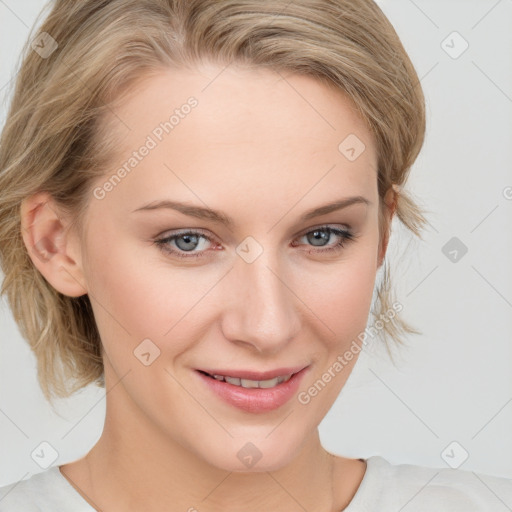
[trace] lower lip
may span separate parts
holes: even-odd
[[[209,388],[226,402],[242,410],[253,413],[265,412],[277,409],[282,406],[292,398],[296,393],[303,377],[308,368],[308,366],[292,376],[288,381],[279,384],[271,388],[245,388],[212,378],[198,371],[196,371]]]

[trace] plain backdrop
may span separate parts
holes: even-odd
[[[404,308],[401,314],[423,333],[408,337],[408,346],[395,352],[395,366],[378,343],[372,343],[372,350],[364,351],[339,397],[320,427],[322,442],[328,450],[351,458],[381,455],[393,463],[408,463],[436,467],[455,467],[479,473],[512,478],[512,124],[512,0],[382,0],[378,2],[395,27],[418,72],[427,100],[427,137],[422,153],[413,168],[407,188],[427,211],[430,225],[421,242],[413,238],[395,222],[388,255],[399,300]],[[55,451],[54,466],[81,458],[100,437],[105,413],[105,390],[91,386],[69,399],[60,401],[57,416],[45,401],[36,381],[35,358],[17,329],[5,300],[0,305],[0,485],[11,483],[43,470],[33,454],[48,442]],[[4,125],[8,86],[15,73],[20,49],[44,2],[40,0],[0,0],[0,126]]]

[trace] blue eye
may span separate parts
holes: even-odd
[[[339,242],[324,249],[307,251],[309,253],[325,253],[333,251],[339,251],[344,247],[346,243],[355,239],[355,237],[349,230],[343,230],[327,226],[323,226],[310,231],[299,237],[302,238],[306,237],[309,242],[314,241],[330,240],[332,235],[339,237]],[[315,247],[323,247],[322,245]]]
[[[213,242],[212,238],[199,231],[190,230],[182,232],[154,240],[154,243],[163,251],[171,255],[181,258],[191,258],[204,257],[206,250],[195,251],[200,240],[205,240],[209,242]],[[339,229],[328,226],[322,226],[309,231],[300,236],[299,239],[306,237],[310,243],[315,242],[329,241],[333,234],[340,239],[335,244],[324,248],[305,251],[311,254],[319,254],[340,251],[344,247],[346,243],[355,239],[355,235],[348,230]],[[315,247],[325,247],[320,244]]]
[[[210,242],[214,241],[211,238],[200,232],[196,231],[186,231],[159,239],[155,240],[155,242],[163,251],[182,258],[193,258],[203,256],[204,251],[190,253],[196,247],[189,247],[191,246],[197,245],[199,239],[201,238]],[[169,245],[172,241],[178,249],[177,250]],[[184,242],[178,245],[176,241]]]

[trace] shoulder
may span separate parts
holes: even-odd
[[[460,469],[436,468],[410,464],[393,464],[378,455],[367,459],[367,472],[360,488],[362,502],[377,499],[385,508],[380,508],[381,511],[406,509],[415,512],[435,510],[439,511],[462,512],[510,512],[512,505],[512,479],[482,474]]]
[[[0,512],[39,512],[49,510],[63,510],[63,505],[75,512],[89,512],[94,510],[80,496],[60,473],[58,466],[53,466],[24,480],[0,487]]]

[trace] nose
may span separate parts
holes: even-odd
[[[292,279],[289,272],[283,271],[285,265],[271,254],[271,250],[266,250],[253,262],[249,263],[238,257],[224,284],[224,293],[229,296],[223,295],[222,331],[225,338],[234,343],[250,345],[255,350],[261,353],[273,354],[283,350],[301,331],[300,312],[297,308],[301,303],[294,293]]]

